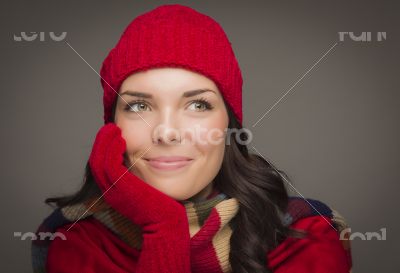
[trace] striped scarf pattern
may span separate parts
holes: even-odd
[[[196,272],[232,272],[229,261],[230,239],[232,232],[231,220],[237,213],[239,209],[239,204],[236,198],[229,198],[225,193],[215,191],[204,200],[200,201],[182,201],[187,213],[191,244],[191,264]],[[143,240],[140,227],[112,208],[101,198],[94,198],[81,203],[60,208],[56,208],[40,225],[35,233],[37,239],[32,241],[31,249],[33,273],[46,273],[46,267],[47,252],[52,239],[60,234],[55,233],[58,227],[91,217],[95,218],[106,226],[117,236],[133,248],[140,250]],[[331,209],[320,201],[295,197],[290,197],[288,211],[283,217],[284,224],[288,225],[303,217],[318,215],[328,216],[334,221],[334,225],[339,232],[348,227],[338,212]],[[350,260],[350,248],[349,241],[342,241],[344,249],[348,250]]]

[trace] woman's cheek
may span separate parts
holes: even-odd
[[[126,150],[127,154],[131,157],[135,154],[140,151],[140,147],[142,147],[146,146],[146,142],[147,142],[151,145],[151,141],[146,141],[146,137],[147,133],[141,129],[134,129],[130,127],[125,127],[123,128],[122,129],[122,136],[125,140],[126,144]],[[144,151],[147,148],[143,148]]]
[[[200,145],[209,146],[218,146],[222,144],[223,144],[225,137],[226,132],[225,127],[226,123],[223,117],[223,115],[219,116],[216,117],[216,118],[208,120],[209,121],[201,124],[200,123],[201,131],[200,129],[197,135],[198,141]]]

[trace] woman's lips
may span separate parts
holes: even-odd
[[[156,169],[161,170],[176,170],[184,167],[190,164],[193,160],[194,159],[190,159],[184,158],[186,159],[178,158],[174,158],[170,157],[168,158],[147,159],[145,159],[145,160],[150,166]]]

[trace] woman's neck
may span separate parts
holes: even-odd
[[[214,187],[214,183],[213,182],[211,183],[205,187],[205,188],[195,195],[187,199],[187,201],[196,202],[204,201],[213,197],[219,193],[219,190],[216,189],[216,187]]]

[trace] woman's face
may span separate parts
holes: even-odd
[[[181,68],[164,67],[152,69],[135,73],[126,78],[119,91],[115,113],[115,124],[121,128],[123,137],[126,141],[127,147],[127,167],[133,165],[130,171],[149,184],[176,200],[200,200],[212,192],[213,186],[212,182],[221,167],[225,149],[225,135],[229,120],[223,98],[214,82],[203,75]],[[179,161],[171,156],[180,157]]]

